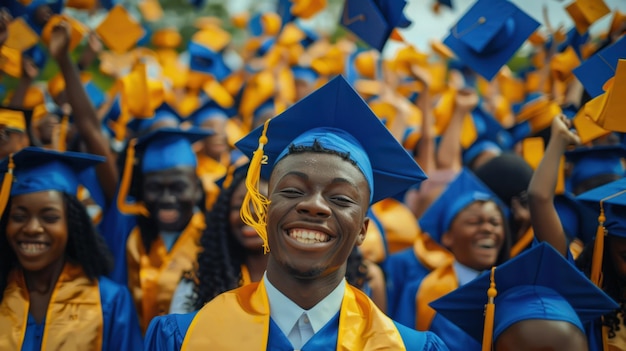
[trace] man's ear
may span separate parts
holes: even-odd
[[[370,218],[369,217],[365,217],[363,222],[362,225],[361,230],[358,235],[357,238],[356,245],[359,246],[364,242],[367,233],[367,229],[368,227],[370,222]]]

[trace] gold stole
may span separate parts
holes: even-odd
[[[128,278],[129,287],[132,293],[139,316],[141,327],[144,332],[153,317],[168,313],[174,291],[184,273],[193,271],[197,260],[197,256],[200,249],[200,238],[205,227],[205,215],[201,211],[193,215],[188,225],[178,238],[169,253],[164,243],[159,236],[153,243],[148,254],[146,254],[141,238],[140,228],[135,228],[129,237],[127,244]]]
[[[270,312],[268,299],[263,280],[220,295],[204,306],[194,318],[185,336],[181,350],[200,350],[204,349],[227,350],[265,350],[268,342]],[[406,350],[404,343],[392,320],[382,313],[366,295],[350,285],[346,285],[339,318],[337,350]]]
[[[42,344],[42,350],[100,350],[102,346],[103,320],[101,301],[98,282],[89,280],[83,271],[81,267],[66,263],[57,281],[47,309]],[[10,272],[0,308],[0,330],[5,332],[6,336],[0,339],[0,350],[21,350],[26,331],[30,301],[28,290],[21,270],[17,269]]]
[[[436,269],[423,278],[416,295],[416,329],[422,331],[427,331],[430,327],[431,323],[435,316],[436,311],[429,306],[429,303],[439,298],[456,289],[459,285],[451,260],[449,263]]]
[[[372,206],[372,210],[383,226],[387,243],[389,253],[393,254],[397,252],[410,247],[417,237],[420,230],[415,217],[411,211],[403,204],[393,198],[388,198],[378,202]]]
[[[427,233],[421,232],[413,244],[413,250],[416,257],[423,265],[431,271],[445,265],[452,263],[454,259],[454,257],[451,252],[444,248],[431,238]]]
[[[202,182],[206,197],[205,206],[207,210],[211,209],[220,192],[220,189],[215,182],[226,174],[228,170],[227,166],[230,161],[230,157],[223,157],[219,162],[209,157],[202,153],[197,153],[196,155],[198,164],[196,169],[196,173]]]
[[[246,265],[242,263],[241,268],[241,273],[242,277],[241,282],[241,286],[247,285],[248,284],[252,282],[251,279],[251,277],[248,269]]]

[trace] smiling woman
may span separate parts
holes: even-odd
[[[74,153],[62,153],[35,148],[26,148],[0,163],[0,169],[5,171],[0,201],[0,290],[0,350],[39,350],[43,347],[54,349],[135,350],[142,347],[142,340],[136,315],[132,309],[132,301],[128,290],[104,277],[110,272],[112,261],[102,238],[97,234],[83,205],[76,197],[79,173],[101,161],[97,156]]]

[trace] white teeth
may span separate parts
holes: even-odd
[[[329,241],[330,239],[329,235],[320,232],[314,231],[307,231],[299,229],[289,231],[289,236],[301,243],[308,244],[320,243]]]
[[[25,253],[30,254],[36,254],[40,253],[44,251],[48,248],[48,245],[44,243],[32,243],[22,242],[18,245],[20,245],[20,249]]]
[[[483,248],[493,248],[496,246],[496,242],[494,239],[488,238],[484,238],[486,239],[481,239],[476,242],[477,245]]]

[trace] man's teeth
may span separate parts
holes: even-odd
[[[21,242],[20,245],[20,249],[24,252],[30,254],[36,254],[45,251],[48,247],[48,245],[44,243],[33,243]]]
[[[496,243],[494,239],[486,238],[487,239],[482,239],[477,241],[476,245],[482,248],[494,248],[496,245]]]
[[[329,241],[330,239],[329,235],[320,232],[312,231],[297,230],[293,230],[289,232],[289,236],[293,238],[297,241],[302,243],[309,244],[325,242]]]

